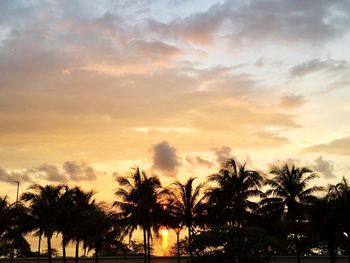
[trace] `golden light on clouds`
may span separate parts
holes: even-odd
[[[264,2],[252,1],[243,5],[238,1],[176,1],[140,1],[124,3],[109,0],[98,2],[75,1],[70,6],[65,2],[31,2],[11,1],[0,4],[0,162],[3,194],[15,191],[8,183],[10,177],[22,179],[23,189],[32,182],[55,183],[68,178],[68,183],[81,184],[89,189],[93,184],[100,197],[112,202],[115,185],[112,173],[126,173],[131,166],[139,165],[148,172],[158,174],[164,183],[169,183],[176,178],[182,180],[190,176],[204,178],[219,168],[221,155],[226,150],[227,156],[250,161],[256,168],[264,170],[276,159],[301,159],[306,164],[316,165],[322,174],[322,167],[328,167],[338,178],[342,176],[349,161],[349,127],[348,115],[350,59],[347,50],[350,42],[349,19],[335,10],[348,14],[350,8],[345,0],[319,3],[315,9],[313,4],[269,1]],[[93,168],[97,174],[89,181],[71,180],[64,168],[66,162],[79,164],[80,169]],[[40,169],[36,176],[27,172]],[[295,22],[294,13],[300,14],[300,19]],[[266,17],[275,17],[272,25]],[[333,180],[324,175],[321,180]]]

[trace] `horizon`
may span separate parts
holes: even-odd
[[[149,175],[157,175],[165,186],[176,180],[184,182],[192,176],[203,182],[211,174],[215,173],[226,159],[233,158],[253,169],[267,173],[274,164],[290,163],[311,168],[319,177],[314,183],[321,185],[335,184],[343,178],[350,178],[350,2],[346,0],[332,1],[307,0],[265,1],[244,0],[234,1],[184,0],[92,1],[55,1],[51,0],[33,1],[0,1],[0,196],[8,196],[11,201],[16,200],[16,181],[20,181],[20,194],[26,191],[30,185],[67,183],[71,186],[78,185],[87,190],[94,189],[98,201],[114,202],[114,190],[118,187],[115,177],[129,172],[131,167],[138,166]]]

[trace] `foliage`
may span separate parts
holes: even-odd
[[[130,256],[131,255],[144,255],[143,244],[142,242],[138,242],[138,241],[132,240],[131,242],[130,240],[128,247]]]
[[[238,260],[240,262],[264,262],[273,255],[296,255],[300,263],[300,256],[315,255],[329,255],[331,262],[335,262],[336,255],[350,255],[350,186],[345,177],[339,184],[328,186],[328,191],[321,195],[323,187],[310,185],[317,176],[308,168],[285,165],[271,169],[269,178],[263,178],[262,174],[230,159],[217,173],[208,177],[207,186],[203,183],[194,184],[195,179],[191,178],[184,183],[178,181],[163,189],[158,177],[148,175],[137,167],[127,176],[120,176],[116,179],[120,187],[115,191],[116,198],[113,209],[94,200],[94,191],[85,191],[78,187],[70,187],[66,185],[33,185],[21,197],[19,202],[9,203],[7,197],[0,197],[0,256],[9,257],[41,256],[31,252],[25,237],[29,232],[40,239],[45,236],[49,250],[41,255],[48,254],[49,262],[60,253],[51,247],[51,238],[59,233],[62,237],[62,248],[63,262],[66,262],[65,247],[69,242],[76,242],[76,263],[79,256],[79,244],[83,243],[84,251],[92,250],[97,263],[100,256],[129,255],[144,255],[145,262],[149,262],[152,251],[152,240],[162,226],[187,228],[189,237],[180,241],[180,255],[196,255],[199,262],[222,262]],[[136,229],[143,230],[143,244],[130,240]],[[177,243],[170,249],[173,255],[177,255]],[[123,243],[124,237],[129,237],[129,246]],[[261,191],[265,185],[265,192]]]
[[[209,218],[211,218],[214,226],[219,224],[240,225],[251,219],[252,213],[258,208],[258,204],[251,198],[263,197],[264,193],[260,189],[263,179],[261,175],[256,171],[247,169],[245,164],[239,165],[234,159],[229,159],[220,171],[216,174],[209,176],[208,181],[217,184],[214,186],[209,188],[207,195],[208,195],[208,204],[210,204],[210,211]]]
[[[257,228],[222,227],[206,231],[205,231],[195,236],[192,243],[191,248],[198,257],[198,262],[224,262],[229,260],[235,258],[240,262],[268,262],[268,259],[274,254],[278,252],[283,242],[269,235],[261,229]]]
[[[189,245],[189,241],[187,237],[186,237],[183,239],[179,240],[179,245],[180,255],[183,256],[188,256],[190,253],[188,243]],[[178,250],[177,242],[176,242],[171,246],[170,251],[170,255],[175,256],[177,256]]]

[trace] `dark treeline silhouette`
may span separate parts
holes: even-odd
[[[210,175],[204,183],[197,182],[195,178],[190,178],[184,184],[178,181],[164,188],[157,176],[149,176],[138,168],[134,168],[128,176],[117,176],[118,187],[115,193],[116,198],[112,206],[94,201],[94,191],[85,191],[78,187],[70,187],[66,185],[33,185],[23,194],[18,202],[12,204],[8,202],[7,197],[0,198],[0,257],[41,257],[40,250],[42,240],[47,243],[47,251],[45,255],[50,263],[55,250],[51,246],[51,238],[59,233],[62,240],[62,261],[66,263],[66,245],[75,244],[75,262],[79,262],[79,255],[92,251],[97,263],[100,256],[125,255],[144,255],[144,263],[151,262],[152,240],[158,234],[161,227],[186,229],[186,239],[180,242],[182,254],[188,254],[192,262],[267,262],[272,255],[293,255],[299,263],[302,256],[317,255],[329,255],[330,262],[335,262],[338,255],[347,255],[350,262],[350,186],[345,178],[339,184],[322,187],[313,185],[313,180],[318,176],[308,168],[286,165],[272,168],[268,175],[247,168],[245,164],[240,164],[230,158],[216,174]],[[25,236],[30,234],[38,238],[38,252],[32,252]],[[141,230],[143,237],[142,244],[130,240],[136,230]],[[172,248],[172,253],[176,254],[176,248]],[[82,244],[83,251],[78,251]]]

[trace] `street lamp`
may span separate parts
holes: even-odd
[[[20,182],[18,181],[14,181],[17,185],[16,200],[16,206],[17,206],[19,199],[19,188]]]
[[[16,198],[16,202],[15,204],[16,208],[18,207],[19,191],[19,187],[20,183],[19,181],[15,181],[13,182],[17,184]],[[14,254],[13,242],[11,243],[11,247],[10,256],[11,262],[13,262]],[[15,211],[18,212],[17,210]]]
[[[179,235],[181,231],[181,228],[179,227],[177,227],[174,229],[177,236],[177,255],[178,263],[180,263],[180,248]]]

